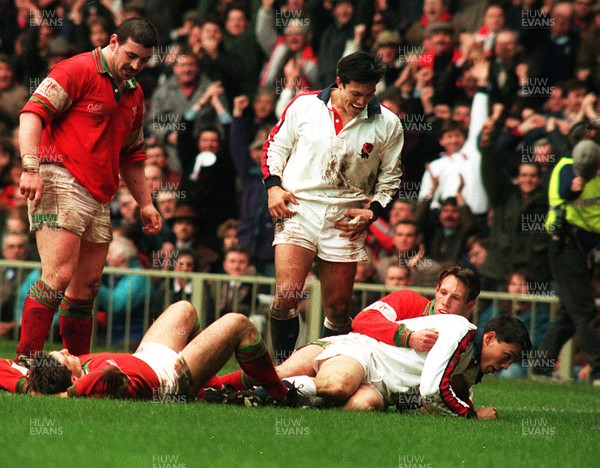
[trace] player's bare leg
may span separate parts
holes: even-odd
[[[352,290],[354,285],[354,280],[356,269],[356,262],[345,263],[325,261],[321,259],[317,259],[317,263],[321,285],[323,301],[326,316],[323,336],[328,336],[349,333],[351,330],[351,320],[349,316]]]
[[[182,351],[188,342],[188,339],[198,321],[197,311],[189,301],[178,301],[170,306],[161,314],[147,331],[141,341],[140,347],[149,342],[160,343],[178,352]]]
[[[277,244],[275,249],[276,289],[275,299],[270,311],[270,323],[271,337],[277,363],[282,362],[292,355],[299,332],[298,305],[307,276],[315,257],[315,252],[306,248],[290,244]]]
[[[275,368],[280,378],[302,375],[314,377],[316,373],[313,366],[314,359],[323,351],[323,347],[319,345],[308,345],[298,349],[291,355],[291,357]]]
[[[264,387],[270,395],[278,401],[283,400],[288,391],[279,378],[272,364],[271,358],[259,333],[251,322],[244,315],[236,313],[228,313],[212,324],[186,346],[181,353],[188,365],[192,380],[197,387],[204,386],[223,366],[234,352],[242,370]]]
[[[32,353],[42,349],[55,313],[61,302],[77,265],[81,240],[79,236],[67,230],[42,226],[36,233],[36,241],[42,265],[42,276],[30,289],[24,304],[22,322],[21,336],[17,349],[17,354]]]
[[[329,358],[319,364],[320,366],[314,379],[317,389],[317,395],[331,401],[341,404],[345,403],[358,389],[361,385],[365,376],[363,366],[356,360],[347,356],[340,355]]]
[[[383,411],[385,408],[384,399],[380,393],[368,385],[362,384],[357,390],[345,403],[341,409],[348,410],[362,411],[375,410]]]

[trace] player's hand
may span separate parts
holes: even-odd
[[[483,407],[476,410],[477,415],[477,419],[481,419],[488,420],[498,419],[499,417],[497,410],[493,407]]]
[[[339,236],[341,237],[349,237],[350,241],[353,241],[359,238],[361,232],[368,228],[370,222],[374,215],[372,211],[368,209],[351,209],[344,211],[343,215],[351,219],[348,221],[338,221],[334,227],[345,232]]]
[[[152,204],[148,204],[140,208],[140,217],[144,225],[142,229],[143,233],[148,234],[156,234],[160,232],[162,227],[162,219],[160,215],[156,209]]]
[[[291,203],[295,205],[299,204],[291,192],[285,190],[279,186],[274,186],[268,189],[268,207],[271,217],[281,219],[288,218],[297,214],[288,207],[288,203]]]
[[[28,199],[33,201],[34,206],[37,206],[39,204],[42,194],[44,185],[41,176],[38,172],[22,172],[20,179],[20,193]]]
[[[424,330],[415,331],[409,336],[408,346],[413,349],[420,352],[426,352],[430,350],[434,345],[438,338],[439,334],[436,329],[422,329]]]

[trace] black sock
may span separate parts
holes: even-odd
[[[293,317],[295,318],[284,320],[280,320],[270,317],[270,327],[271,339],[275,355],[276,364],[280,364],[285,360],[290,357],[295,348],[296,341],[299,334],[299,316]]]

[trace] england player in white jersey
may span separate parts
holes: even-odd
[[[357,333],[327,338],[320,343],[307,346],[303,350],[317,354],[314,360],[315,377],[290,378],[296,385],[303,384],[308,392],[313,382],[316,395],[345,409],[363,410],[370,409],[384,410],[390,405],[396,404],[408,395],[418,395],[422,409],[426,412],[484,419],[494,419],[498,416],[495,408],[481,408],[476,411],[470,399],[471,394],[464,391],[480,381],[483,375],[505,369],[524,352],[531,349],[531,344],[525,325],[514,317],[496,317],[487,324],[481,342],[475,341],[475,326],[463,317],[452,315],[432,315],[403,321],[404,325],[412,330],[436,329],[440,335],[429,352],[420,352],[413,349],[389,345]],[[458,389],[457,382],[464,388]]]

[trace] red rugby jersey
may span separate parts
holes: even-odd
[[[102,397],[107,396],[107,388],[103,378],[103,371],[110,367],[116,367],[129,377],[127,388],[119,397],[135,399],[152,399],[160,385],[157,375],[148,364],[128,353],[112,353],[107,352],[84,355],[80,356],[83,370],[85,375],[77,380],[67,391],[69,397]]]
[[[127,81],[122,93],[118,92],[99,47],[93,51],[81,54],[60,62],[52,68],[21,111],[34,113],[41,117],[44,125],[39,149],[40,162],[59,164],[67,168],[79,183],[88,190],[98,202],[106,203],[113,197],[118,188],[119,167],[122,162],[144,161],[145,156],[142,126],[143,114],[143,92],[134,79]]]

